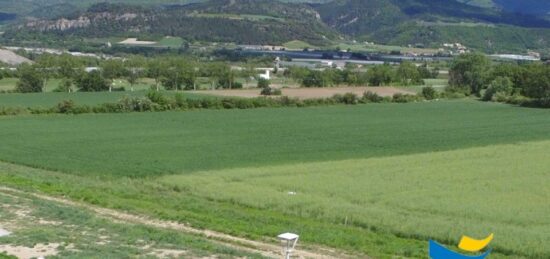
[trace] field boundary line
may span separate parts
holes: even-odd
[[[282,247],[276,244],[242,238],[211,230],[195,228],[178,222],[156,219],[142,215],[138,215],[74,201],[65,198],[55,197],[37,193],[24,191],[4,186],[0,186],[0,192],[13,195],[28,195],[33,197],[39,199],[62,204],[74,207],[79,207],[87,209],[99,216],[114,221],[130,223],[171,230],[180,231],[187,233],[204,237],[217,243],[237,249],[260,254],[267,257],[274,258],[282,258]],[[299,258],[324,258],[328,259],[345,258],[351,258],[351,256],[343,254],[334,255],[337,251],[329,248],[321,247],[313,247],[307,246],[308,250],[299,247],[293,254]]]

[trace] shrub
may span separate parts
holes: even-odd
[[[168,101],[161,92],[155,91],[149,91],[146,96],[151,102],[161,105],[167,105],[168,103]]]
[[[514,86],[512,81],[507,77],[498,77],[493,80],[489,86],[485,91],[482,97],[482,100],[487,101],[503,101],[514,92]]]
[[[222,105],[224,109],[235,109],[236,107],[236,106],[232,99],[223,99],[222,101]]]
[[[263,87],[260,94],[262,95],[269,96],[273,95],[278,96],[282,95],[282,91],[279,89],[269,87],[265,87],[264,89]]]
[[[118,103],[121,111],[129,112],[132,111],[140,112],[157,110],[159,109],[159,105],[153,102],[149,99],[145,98],[133,97],[131,98],[127,97],[123,97]]]
[[[467,95],[466,93],[459,91],[449,91],[447,88],[446,91],[441,94],[441,96],[442,98],[455,99],[465,98]]]
[[[436,90],[431,86],[426,86],[428,87],[423,87],[422,90],[421,95],[427,100],[432,100],[437,98],[438,96],[438,94]]]
[[[177,93],[174,97],[174,102],[175,106],[181,109],[186,109],[188,106],[187,102],[184,97],[181,93]]]
[[[210,109],[219,109],[223,108],[223,105],[221,100],[213,98],[206,98],[201,100],[201,108]]]
[[[415,102],[421,100],[421,97],[420,97],[416,95],[405,94],[399,93],[397,93],[393,95],[392,101],[396,103],[404,103]]]
[[[76,106],[73,100],[64,100],[57,104],[57,112],[67,114],[74,113],[74,110]]]
[[[240,82],[234,82],[232,85],[232,89],[241,89],[243,88],[243,84]]]
[[[18,115],[27,113],[30,112],[26,109],[18,107],[12,108],[14,107],[0,107],[0,115],[4,116],[7,115]]]
[[[339,95],[339,94],[333,96],[333,99],[338,103],[349,104],[354,105],[352,104],[357,104],[359,101],[359,99],[357,95],[353,93],[347,93],[343,95]]]
[[[378,103],[383,101],[383,98],[376,93],[369,91],[368,91],[364,93],[362,99],[360,100],[364,103]]]
[[[257,86],[259,88],[266,88],[270,87],[270,81],[266,79],[262,78],[261,77],[258,81]]]

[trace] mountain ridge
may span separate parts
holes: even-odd
[[[344,0],[322,1],[290,0],[282,1],[260,0],[214,0],[210,1],[181,1],[177,4],[145,5],[112,4],[106,3],[96,4],[84,11],[57,14],[56,18],[48,17],[28,20],[6,30],[5,37],[19,39],[34,34],[49,34],[61,37],[108,37],[115,36],[126,37],[177,36],[189,41],[235,42],[241,44],[282,44],[288,41],[301,40],[314,45],[328,45],[331,41],[343,39],[374,42],[384,44],[439,48],[444,43],[460,43],[474,49],[490,52],[537,50],[548,50],[550,45],[550,21],[539,17],[507,12],[497,8],[480,7],[470,1],[440,0]],[[154,3],[167,3],[160,0]]]

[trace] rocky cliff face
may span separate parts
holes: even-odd
[[[104,22],[127,22],[138,18],[141,14],[132,13],[116,14],[106,12],[100,13],[95,13],[83,15],[73,19],[62,18],[54,20],[34,20],[26,22],[23,26],[29,29],[41,31],[50,31],[55,30],[64,31],[74,29],[84,28],[88,27],[93,24]]]

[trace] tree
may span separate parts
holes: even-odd
[[[422,76],[416,66],[411,62],[407,61],[403,61],[398,68],[396,73],[396,77],[399,82],[403,85],[407,86],[413,84],[423,84]]]
[[[394,72],[389,64],[385,64],[380,66],[375,66],[368,70],[367,73],[367,78],[369,85],[375,86],[388,85],[393,81],[394,76]]]
[[[149,78],[153,78],[155,81],[155,85],[156,91],[160,91],[159,86],[161,82],[163,73],[166,67],[164,62],[161,61],[156,59],[153,59],[147,63],[147,72],[146,72]]]
[[[431,100],[436,99],[438,94],[437,93],[435,89],[432,86],[422,87],[422,96],[427,100]]]
[[[423,64],[417,67],[418,73],[420,74],[420,78],[424,79],[429,78],[437,78],[439,75],[439,69],[440,68],[436,67],[431,70],[428,68],[428,64],[426,63]]]
[[[129,68],[127,72],[126,73],[126,79],[130,85],[131,89],[131,91],[134,91],[134,85],[137,84],[138,81],[141,75],[139,69],[135,68]]]
[[[523,89],[523,93],[528,97],[541,100],[550,100],[550,66],[546,65],[538,64],[532,64],[524,67],[522,81],[520,87],[524,88]]]
[[[75,82],[80,91],[89,92],[93,92],[106,91],[111,88],[111,82],[102,77],[102,74],[98,71],[93,71],[89,73],[83,72],[82,71],[81,75],[76,78]]]
[[[182,69],[180,66],[176,65],[168,68],[163,71],[161,81],[165,89],[170,90],[181,90],[182,88],[183,82]]]
[[[182,71],[183,73],[182,78],[183,76],[183,84],[185,85],[185,89],[190,90],[197,90],[196,88],[197,72],[195,68],[192,64],[188,64],[186,65],[185,65]]]
[[[499,76],[492,81],[487,89],[484,94],[482,98],[484,101],[488,101],[492,100],[494,96],[498,94],[500,95],[507,96],[511,95],[514,89],[513,85],[514,86],[512,81],[507,77],[501,77]]]
[[[131,89],[131,91],[134,91],[134,85],[138,83],[138,81],[143,75],[143,67],[144,67],[146,63],[146,59],[144,57],[140,56],[133,56],[129,58],[124,62],[125,67],[124,70],[125,70],[123,74],[130,85]]]
[[[61,81],[56,89],[54,89],[54,92],[71,92],[73,83],[70,79],[65,78],[61,80]]]
[[[324,77],[322,72],[318,71],[310,71],[303,79],[301,84],[305,87],[324,87],[328,85],[327,81],[326,83],[326,78]]]
[[[483,89],[487,82],[489,77],[490,63],[489,59],[483,54],[474,53],[472,54],[464,54],[454,59],[451,65],[449,73],[450,77],[449,82],[451,89],[463,90],[467,93],[479,95],[481,90]]]
[[[247,65],[241,70],[240,75],[241,76],[245,78],[245,82],[248,84],[252,78],[256,76],[256,72],[254,68],[255,67],[251,65]]]
[[[292,67],[287,68],[284,73],[284,76],[288,76],[297,82],[302,83],[303,81],[306,77],[311,71],[307,68],[294,66],[290,66]]]
[[[126,70],[122,61],[120,60],[113,59],[109,59],[102,63],[101,68],[103,78],[110,80],[109,87],[108,89],[110,93],[112,90],[112,83],[114,79],[124,77],[127,70]]]
[[[64,54],[58,57],[58,67],[59,65],[58,73],[60,77],[65,78],[70,78],[74,77],[77,70],[81,67],[70,54]]]
[[[46,53],[41,55],[40,55],[37,60],[36,65],[38,68],[40,72],[40,76],[41,76],[43,80],[42,81],[43,85],[42,88],[45,89],[48,81],[55,73],[56,63],[56,58],[51,54]]]
[[[210,64],[207,68],[207,73],[211,80],[213,87],[230,88],[240,88],[243,86],[240,84],[235,84],[235,72],[231,70],[231,68],[227,64],[217,62]]]
[[[38,92],[42,92],[44,85],[44,80],[40,72],[33,65],[23,64],[18,68],[19,80],[16,85],[16,91],[23,93]]]

